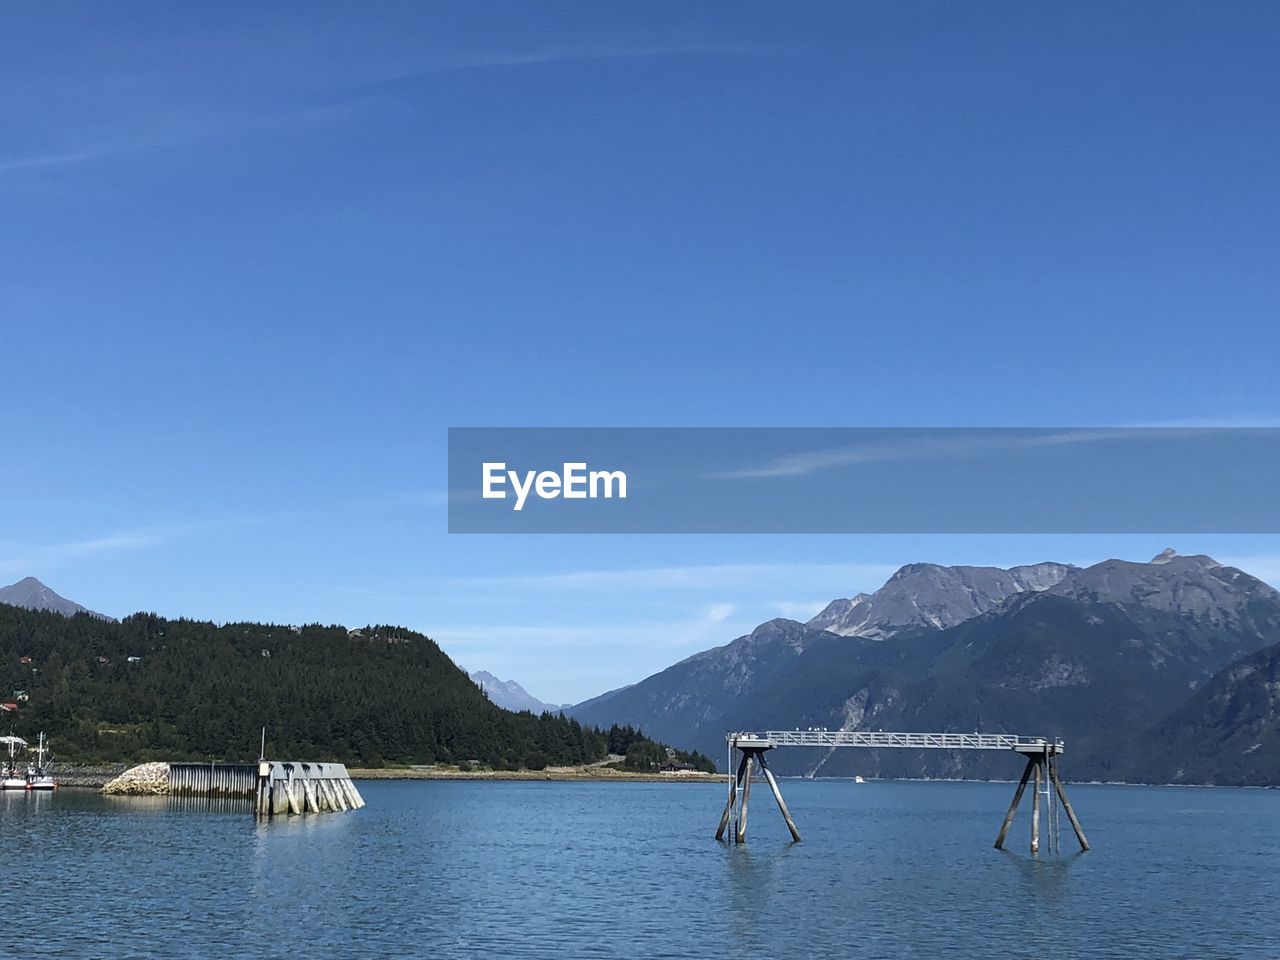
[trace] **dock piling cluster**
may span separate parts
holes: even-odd
[[[286,762],[262,760],[255,767],[255,816],[260,819],[288,815],[298,815],[355,810],[366,805],[343,764],[308,762]]]
[[[1003,849],[1006,838],[1029,781],[1033,781],[1033,795],[1030,852],[1036,854],[1040,853],[1042,796],[1049,825],[1048,836],[1050,852],[1056,852],[1057,836],[1054,802],[1055,796],[1072,827],[1082,852],[1089,851],[1091,848],[1068,797],[1058,772],[1058,756],[1062,751],[1062,745],[1056,742],[1047,744],[1040,750],[1025,749],[1018,751],[1027,755],[1028,759],[994,845],[996,849]]]

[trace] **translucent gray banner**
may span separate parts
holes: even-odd
[[[1274,491],[1280,472],[1280,429],[1272,428],[451,428],[449,432],[449,531],[455,533],[1280,533],[1280,507]]]

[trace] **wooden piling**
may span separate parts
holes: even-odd
[[[736,843],[746,843],[746,834],[749,798],[752,776],[752,759],[755,751],[746,750],[745,755],[745,767],[743,783],[742,799],[736,837]]]
[[[764,754],[760,752],[759,757],[760,765],[790,832],[794,842],[799,842],[801,837],[784,800],[778,785],[769,767]]]
[[[1050,767],[1050,775],[1062,806],[1066,812],[1081,848],[1082,852],[1086,852],[1091,849],[1076,815],[1068,799],[1057,770],[1057,765],[1054,761]]]
[[[994,845],[996,849],[1002,849],[1007,835],[1035,764],[1035,759],[1028,759],[1013,798]]]
[[[280,779],[272,780],[271,797],[271,816],[285,815],[288,810],[288,798],[286,786],[286,781]]]
[[[729,789],[728,798],[715,836],[715,840],[722,840],[724,834],[733,813],[737,796],[738,786],[741,780],[744,767],[747,763],[749,757],[744,753],[739,763],[736,773],[732,773],[729,778]]]
[[[351,800],[353,809],[362,809],[366,804],[353,781],[349,779],[344,779],[340,781]]]
[[[1034,792],[1033,796],[1030,853],[1035,854],[1039,853],[1041,792],[1042,780],[1042,758],[1037,757],[1033,760],[1034,768]]]

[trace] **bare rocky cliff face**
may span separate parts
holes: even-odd
[[[1248,609],[1251,602],[1261,599],[1278,600],[1280,595],[1275,589],[1238,569],[1222,565],[1205,555],[1183,556],[1167,549],[1148,563],[1110,560],[1073,572],[1048,589],[1052,593],[1077,600],[1131,605],[1151,611],[1175,613],[1220,625],[1238,624],[1249,617]]]
[[[903,630],[925,627],[942,628],[952,626],[991,610],[1016,593],[1048,590],[1078,569],[1066,564],[1047,562],[1009,568],[940,565],[925,563],[910,564],[901,568],[874,594],[859,594],[853,598],[835,600],[808,622],[807,626],[846,636],[886,639]]]

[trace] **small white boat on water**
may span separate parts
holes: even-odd
[[[32,790],[51,791],[57,789],[57,783],[53,777],[48,771],[45,760],[46,751],[44,735],[42,731],[39,736],[35,763],[29,765],[27,771],[25,789]]]
[[[860,784],[865,783],[864,777],[860,776],[855,776],[854,781],[855,783]]]
[[[0,742],[6,745],[8,749],[8,760],[0,765],[0,790],[25,790],[28,782],[25,771],[19,768],[17,757],[19,753],[27,749],[27,742],[16,735],[0,736]]]

